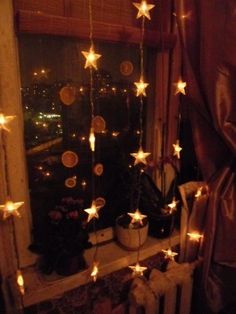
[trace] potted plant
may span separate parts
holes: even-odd
[[[124,247],[129,250],[136,250],[144,244],[147,238],[148,232],[148,220],[146,216],[144,217],[140,220],[133,218],[137,213],[137,210],[135,213],[129,213],[121,215],[116,219],[115,231],[118,242]],[[141,213],[139,213],[142,217]]]
[[[83,254],[85,249],[91,247],[91,245],[88,240],[89,238],[86,221],[86,215],[83,210],[79,200],[67,197],[62,199],[59,205],[58,205],[48,213],[47,222],[47,228],[45,228],[46,234],[44,243],[39,246],[35,243],[30,246],[29,249],[37,254],[41,255],[39,266],[42,272],[46,274],[50,274],[54,271],[60,275],[67,276],[77,272],[87,267]]]

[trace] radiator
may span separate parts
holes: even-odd
[[[193,267],[191,271],[191,264],[186,263],[177,265],[189,265],[189,273],[185,268],[182,272],[177,269],[171,272],[162,273],[158,271],[151,279],[147,280],[144,278],[135,278],[132,284],[129,299],[129,314],[191,314],[191,307],[192,291],[193,281],[192,277]]]

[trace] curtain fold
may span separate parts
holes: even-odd
[[[187,83],[187,100],[191,109],[190,117],[192,125],[194,142],[196,153],[203,177],[209,188],[209,199],[205,222],[204,245],[203,281],[208,304],[213,312],[218,312],[235,301],[236,295],[236,249],[235,245],[236,239],[236,90],[235,86],[236,78],[236,2],[232,0],[213,0],[209,1],[201,0],[175,0],[180,39],[182,44],[183,64],[183,78]],[[188,18],[180,18],[184,15]]]

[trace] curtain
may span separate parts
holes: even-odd
[[[204,256],[203,269],[203,281],[206,299],[211,310],[216,313],[232,305],[236,298],[236,169],[236,4],[235,0],[175,0],[176,16],[181,44],[183,63],[183,80],[187,82],[186,99],[190,108],[190,116],[193,132],[194,144],[199,165],[204,179],[208,183],[209,193],[209,199],[206,214],[203,252]]]

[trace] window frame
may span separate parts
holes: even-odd
[[[61,17],[28,10],[22,10],[17,6],[17,11],[13,12],[12,4],[9,4],[9,8],[6,8],[6,19],[10,20],[8,32],[8,39],[10,39],[10,52],[7,58],[9,62],[5,61],[12,67],[7,66],[3,74],[7,74],[6,79],[8,83],[11,82],[11,88],[16,91],[11,95],[11,89],[7,89],[3,94],[5,96],[6,102],[3,107],[5,114],[12,115],[16,115],[17,118],[11,122],[11,132],[7,137],[6,145],[7,155],[7,162],[9,182],[10,189],[13,201],[25,201],[21,210],[22,218],[13,220],[14,226],[13,231],[16,242],[16,254],[19,261],[19,267],[24,268],[35,263],[37,259],[37,255],[33,254],[27,249],[32,240],[31,230],[32,228],[32,220],[28,187],[28,182],[24,144],[23,126],[24,124],[20,88],[21,85],[19,75],[20,70],[18,58],[18,41],[17,34],[21,33],[42,34],[74,36],[80,38],[87,37],[88,21],[67,17]],[[98,34],[93,35],[95,39],[114,42],[126,42],[138,44],[140,40],[140,27],[127,26],[122,25],[109,24],[112,31],[107,32],[107,23],[95,22]],[[168,50],[174,46],[176,37],[170,34],[163,33],[161,39],[160,32],[147,30],[145,44],[144,45],[155,48],[154,67],[155,72],[158,64],[156,63],[160,41],[163,48]],[[149,151],[153,146],[152,133],[147,143]],[[127,36],[120,37],[120,31],[124,31],[132,35],[131,38]],[[149,109],[149,111],[156,107],[157,101],[157,96]],[[109,239],[113,233],[112,228],[108,228],[107,233]],[[152,120],[149,130],[152,130],[154,122]],[[3,183],[5,189],[7,182]],[[2,202],[4,202],[4,196],[2,196]],[[68,25],[71,26],[68,32]],[[147,115],[153,118],[154,115]],[[59,27],[59,30],[53,26]],[[15,16],[15,21],[12,20]],[[105,36],[106,33],[110,34]]]

